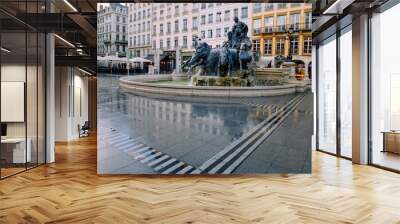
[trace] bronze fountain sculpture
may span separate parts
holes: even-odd
[[[228,40],[224,42],[223,47],[213,48],[196,36],[193,37],[193,45],[196,49],[190,60],[187,61],[182,67],[189,67],[189,72],[191,72],[193,68],[200,67],[201,69],[200,75],[215,76],[222,77],[231,76],[235,73],[245,74],[249,73],[249,64],[254,62],[253,53],[251,52],[252,44],[250,39],[247,35],[248,31],[247,25],[239,20],[237,16],[234,19],[234,24],[231,30],[227,34]]]

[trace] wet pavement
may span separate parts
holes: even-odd
[[[165,171],[179,161],[191,167],[199,167],[203,163],[266,119],[296,96],[294,94],[274,97],[238,98],[210,98],[165,96],[144,94],[138,95],[126,92],[118,87],[118,76],[106,74],[98,74],[98,173],[111,173],[134,174],[159,173],[147,165],[150,160],[129,152],[129,147],[139,144],[143,147],[148,147],[155,151],[147,153],[157,159],[163,156],[170,158],[165,165],[157,168]],[[310,172],[311,164],[312,104],[312,94],[306,94],[304,100],[264,142],[236,169],[234,173],[299,173]],[[110,135],[110,130],[114,130],[114,134]]]

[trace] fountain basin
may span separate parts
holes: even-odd
[[[165,95],[186,96],[213,97],[249,97],[272,96],[276,96],[296,93],[297,92],[304,92],[310,89],[310,84],[306,82],[285,84],[274,86],[263,86],[243,87],[221,86],[196,86],[169,84],[166,82],[156,83],[160,81],[173,81],[173,75],[138,75],[136,76],[125,76],[120,78],[119,83],[121,88],[127,91],[135,93],[148,93]]]

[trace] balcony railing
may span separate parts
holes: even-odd
[[[296,23],[294,24],[283,25],[273,26],[268,26],[254,29],[253,32],[255,35],[259,35],[260,34],[258,30],[262,30],[262,33],[266,34],[267,33],[287,32],[288,32],[290,28],[295,32],[304,31],[311,31],[311,24],[309,23]]]
[[[198,29],[198,27],[192,27],[192,31],[197,31]]]
[[[199,8],[193,8],[192,11],[192,13],[195,13],[199,11]]]
[[[128,41],[126,40],[115,40],[116,45],[117,44],[121,44],[126,45],[128,44]]]

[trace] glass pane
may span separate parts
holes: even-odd
[[[2,177],[8,176],[16,173],[25,170],[26,161],[30,159],[30,151],[26,152],[26,127],[25,111],[26,77],[26,36],[25,32],[15,33],[17,32],[3,32],[1,35],[1,46],[3,50],[1,50],[1,118],[2,128],[1,151],[1,168]]]
[[[27,108],[26,106],[27,114],[27,146],[28,152],[30,151],[27,165],[28,168],[33,167],[37,165],[37,155],[38,146],[37,142],[38,122],[37,115],[38,117],[38,109],[37,105],[38,91],[37,85],[38,77],[38,70],[37,66],[38,60],[37,53],[38,38],[37,33],[33,32],[29,32],[27,35],[27,53],[28,55],[27,60],[27,73],[26,90],[27,88],[26,100]]]
[[[318,148],[321,150],[333,153],[336,153],[336,40],[333,36],[330,41],[327,42],[320,45],[318,49],[318,116],[319,114],[318,123]]]
[[[40,33],[38,37],[39,38],[38,43],[38,164],[42,164],[45,163],[45,98],[45,56],[46,58],[45,49],[45,35]]]
[[[372,49],[371,60],[372,58],[371,91],[371,115],[372,155],[372,163],[393,169],[400,170],[400,105],[399,101],[400,89],[400,68],[398,65],[398,53],[400,50],[400,46],[398,43],[398,31],[392,28],[398,26],[397,24],[400,19],[400,6],[399,4],[383,12],[373,16],[371,20],[372,30]]]
[[[341,68],[340,77],[340,109],[341,131],[341,155],[347,157],[352,158],[352,34],[351,30],[350,30],[340,36],[340,70]]]

